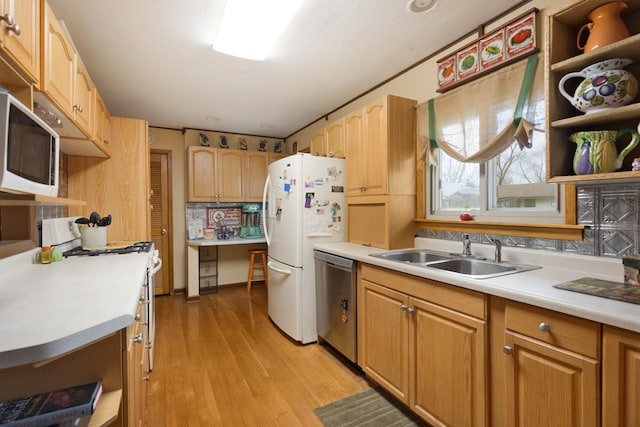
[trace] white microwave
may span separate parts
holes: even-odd
[[[13,193],[42,195],[56,197],[58,193],[59,177],[59,137],[55,131],[27,107],[8,92],[0,90],[0,191]]]

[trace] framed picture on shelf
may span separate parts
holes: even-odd
[[[485,70],[489,69],[502,63],[506,59],[505,46],[505,31],[503,28],[481,39],[479,43],[480,70]]]
[[[535,11],[532,11],[517,21],[511,24],[506,26],[506,34],[505,34],[507,50],[507,57],[512,58],[517,57],[533,50],[536,48],[536,36]]]
[[[443,88],[448,86],[456,82],[456,55],[454,54],[438,62],[438,87]]]
[[[457,79],[461,80],[465,79],[474,75],[478,72],[478,44],[476,41],[475,43],[458,52],[456,56],[457,70]]]

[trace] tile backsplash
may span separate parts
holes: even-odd
[[[640,186],[636,185],[622,186],[618,185],[596,186],[577,186],[577,213],[578,223],[586,226],[583,241],[572,241],[480,234],[469,234],[473,242],[490,244],[492,238],[499,237],[504,246],[516,247],[573,253],[585,255],[621,258],[626,253],[640,253]],[[461,241],[463,233],[420,229],[416,236],[431,238]]]

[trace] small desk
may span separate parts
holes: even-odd
[[[213,239],[208,240],[204,239],[190,240],[187,241],[187,258],[188,269],[187,300],[198,300],[201,292],[201,279],[205,279],[205,288],[217,293],[219,278],[219,256],[218,247],[222,246],[226,246],[260,244],[266,243],[265,237],[258,237],[256,238],[234,238],[221,240]],[[201,268],[205,273],[204,277],[201,274]],[[201,252],[205,253],[204,257]]]

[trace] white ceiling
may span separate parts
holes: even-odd
[[[211,47],[225,0],[48,0],[56,16],[66,24],[78,52],[111,113],[117,116],[141,118],[158,127],[203,129],[284,138],[476,28],[521,1],[517,0],[440,0],[432,11],[422,14],[408,13],[408,0],[306,0],[266,61],[259,62],[232,57],[213,51]]]

